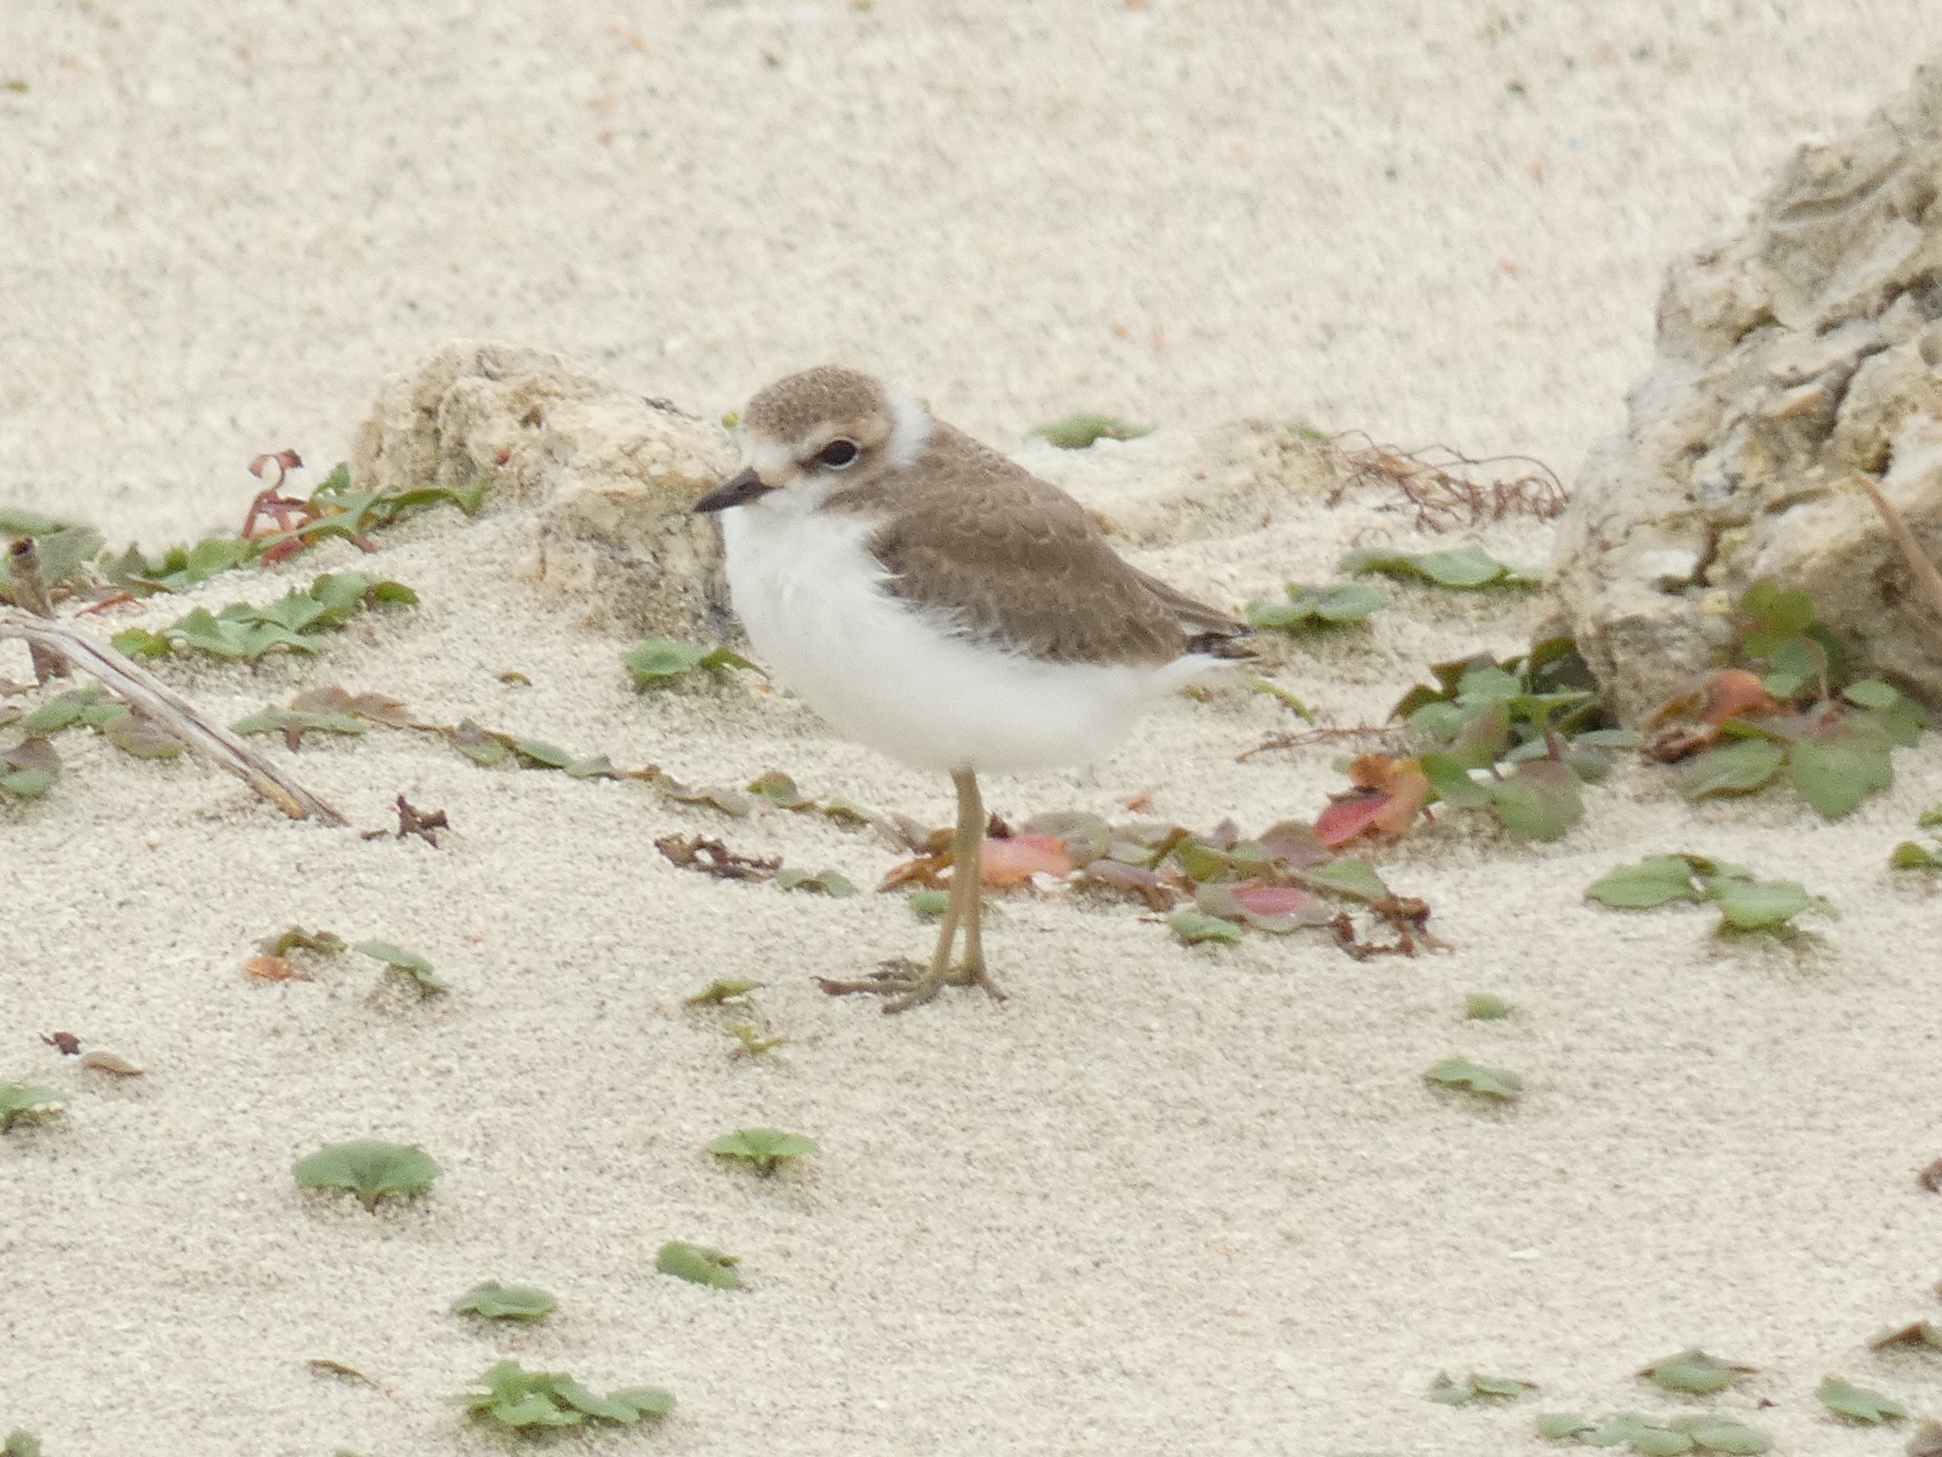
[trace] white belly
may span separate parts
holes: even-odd
[[[756,503],[722,515],[727,570],[735,605],[761,663],[843,734],[920,768],[1020,771],[1087,763],[1105,756],[1129,733],[1140,712],[1155,698],[1186,681],[1210,662],[1189,656],[1159,669],[1048,662],[992,649],[947,633],[879,585],[886,574],[864,546],[874,523],[818,513],[785,517]]]

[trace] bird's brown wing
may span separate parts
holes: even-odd
[[[887,571],[886,590],[938,615],[966,635],[1053,661],[1159,665],[1196,648],[1205,635],[1226,636],[1245,630],[1236,622],[1135,569],[1119,558],[1094,522],[1071,496],[939,421],[920,467],[880,477],[861,490],[832,494],[827,508],[887,516],[868,546]]]

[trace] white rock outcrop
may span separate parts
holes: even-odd
[[[1809,591],[1825,621],[1898,685],[1942,707],[1942,627],[1918,593],[1877,512],[1853,482],[1854,472],[1872,474],[1933,557],[1942,553],[1942,59],[1918,70],[1913,86],[1845,138],[1803,146],[1776,178],[1739,239],[1673,265],[1658,309],[1656,366],[1629,398],[1629,432],[1595,451],[1563,522],[1548,588],[1596,675],[1624,717],[1644,714],[1717,665],[1732,646],[1732,602],[1759,578]]]
[[[732,632],[716,522],[691,510],[695,501],[736,469],[736,455],[723,428],[662,401],[643,399],[550,353],[504,345],[457,341],[441,348],[414,370],[389,379],[358,434],[351,465],[353,483],[361,489],[384,489],[429,483],[460,484],[484,477],[492,483],[487,503],[521,502],[534,511],[533,549],[520,571],[549,605],[575,611],[587,625],[720,642]]]

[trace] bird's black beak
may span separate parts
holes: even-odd
[[[742,471],[701,498],[692,509],[699,513],[714,513],[746,503],[774,489],[763,482],[754,467]]]

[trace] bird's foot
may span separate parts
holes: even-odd
[[[993,1000],[1003,1002],[1007,997],[991,977],[981,958],[975,964],[967,960],[945,970],[937,971],[909,958],[895,958],[883,963],[880,970],[858,980],[816,979],[820,987],[829,995],[876,994],[885,998],[883,1010],[887,1014],[905,1011],[933,1000],[945,986],[981,986]]]

